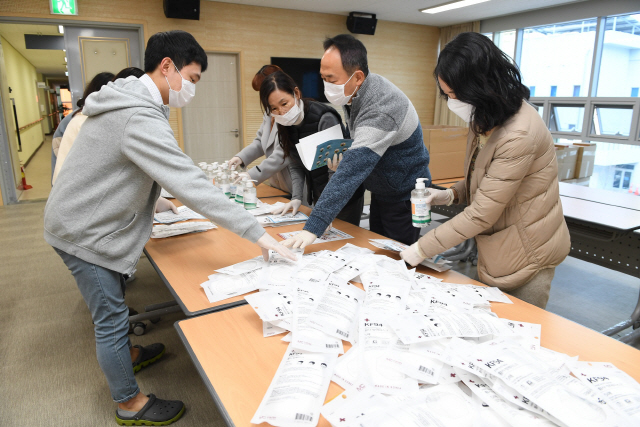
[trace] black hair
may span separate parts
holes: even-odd
[[[146,73],[144,71],[136,67],[129,67],[120,71],[113,79],[113,81],[115,81],[121,78],[126,78],[132,76],[139,78]]]
[[[334,37],[329,37],[325,39],[323,46],[325,51],[332,47],[336,48],[340,52],[342,64],[343,67],[347,73],[352,74],[359,69],[364,73],[365,77],[369,74],[367,54],[367,51],[363,43],[350,34],[342,34]]]
[[[76,104],[78,108],[73,114],[73,116],[81,112],[84,106],[86,98],[91,94],[100,90],[103,86],[112,81],[114,74],[109,72],[102,72],[94,76],[92,80],[88,83],[84,90],[82,98],[78,100]]]
[[[522,102],[530,98],[530,90],[523,84],[519,69],[501,49],[485,36],[474,32],[466,32],[460,34],[447,44],[440,54],[433,74],[443,97],[448,98],[439,85],[438,77],[451,88],[457,99],[475,107],[469,127],[476,135],[484,134],[497,126],[501,126],[521,108]]]
[[[277,71],[265,77],[260,87],[260,99],[262,107],[266,114],[270,114],[270,107],[268,99],[271,94],[276,90],[280,90],[285,92],[296,98],[295,89],[299,87],[292,77],[282,71]],[[285,126],[277,124],[278,128],[278,133],[280,144],[284,153],[283,160],[290,156],[290,152],[294,145],[289,137],[289,129]],[[302,98],[304,106],[303,110],[306,117],[309,107],[309,103],[314,100]],[[301,91],[299,96],[302,96]]]
[[[206,53],[200,45],[190,33],[178,30],[157,33],[149,38],[145,52],[144,71],[148,73],[152,72],[156,69],[163,59],[167,57],[171,58],[179,71],[185,66],[195,62],[201,66],[202,72],[206,71],[208,65]]]

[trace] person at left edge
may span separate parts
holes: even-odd
[[[168,425],[181,417],[186,407],[181,401],[165,400],[141,393],[133,373],[160,358],[166,349],[159,343],[147,346],[132,346],[128,336],[129,322],[128,309],[124,302],[124,275],[133,272],[152,230],[154,208],[162,187],[171,192],[187,206],[260,247],[266,260],[270,248],[293,260],[295,256],[268,234],[250,213],[233,203],[219,190],[178,146],[168,121],[170,107],[183,108],[195,95],[195,85],[208,66],[206,53],[191,34],[179,30],[155,34],[149,38],[145,52],[145,75],[139,78],[132,76],[109,83],[86,99],[82,112],[87,116],[51,191],[44,213],[44,239],[53,247],[72,273],[91,314],[95,329],[97,359],[109,385],[112,399],[117,403],[115,421],[121,425]],[[89,410],[71,405],[65,410]]]

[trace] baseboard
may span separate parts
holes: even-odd
[[[25,168],[27,167],[30,161],[33,157],[42,147],[44,143],[44,139],[39,145],[37,149],[33,151],[33,152],[30,156],[25,162],[22,166]]]

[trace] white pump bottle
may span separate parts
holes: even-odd
[[[426,201],[426,197],[430,194],[425,185],[424,181],[429,179],[423,178],[417,178],[415,188],[411,193],[412,221],[413,226],[417,228],[423,228],[428,226],[431,221],[431,215],[430,206]]]

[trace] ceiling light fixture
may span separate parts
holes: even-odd
[[[490,0],[462,0],[435,7],[423,9],[419,11],[423,13],[434,14],[451,10],[473,5],[485,2]]]
[[[69,71],[65,72],[65,76],[68,76],[68,72]]]
[[[58,29],[59,33],[63,34],[64,32],[64,26],[62,25],[58,25]]]
[[[67,61],[68,63],[66,55],[64,58],[66,64]]]

